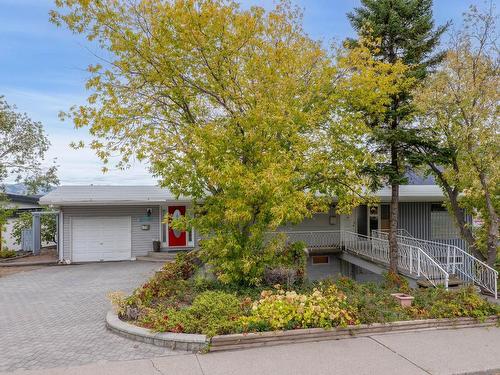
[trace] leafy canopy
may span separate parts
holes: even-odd
[[[417,151],[415,158],[418,163],[424,163],[430,172],[434,174],[450,200],[457,199],[458,207],[449,204],[450,210],[461,216],[463,209],[484,221],[471,245],[488,253],[488,264],[493,265],[498,255],[498,220],[500,209],[500,125],[498,121],[500,96],[498,86],[500,76],[498,48],[496,41],[497,35],[495,28],[497,17],[494,12],[494,7],[484,12],[472,7],[466,15],[463,29],[456,32],[452,39],[445,59],[435,74],[426,79],[414,94],[419,112],[418,131],[422,133],[425,141],[416,145]],[[462,232],[468,228],[461,228]]]
[[[371,161],[363,146],[366,132],[361,113],[352,110],[360,95],[366,95],[368,87],[381,89],[369,98],[373,108],[380,108],[387,93],[386,81],[368,70],[381,67],[368,61],[364,48],[346,53],[336,66],[319,44],[306,36],[301,27],[302,14],[284,0],[268,13],[258,6],[243,11],[235,2],[220,0],[133,1],[123,2],[109,1],[57,0],[58,11],[52,12],[52,20],[97,42],[105,52],[107,63],[89,67],[90,78],[86,84],[90,92],[87,105],[72,108],[69,114],[77,127],[87,127],[95,138],[91,146],[106,164],[114,153],[122,156],[120,167],[126,167],[134,157],[146,161],[161,184],[176,194],[193,197],[194,203],[192,217],[172,223],[179,227],[194,226],[203,236],[202,253],[224,282],[254,284],[260,282],[265,265],[274,254],[271,247],[266,247],[265,233],[285,223],[297,222],[325,203],[317,199],[318,193],[339,196],[341,207],[346,209],[359,201],[361,193],[360,165]]]
[[[2,95],[0,98],[0,185],[9,177],[18,182],[23,182],[28,187],[28,193],[35,193],[40,189],[47,188],[54,184],[58,183],[55,166],[48,168],[43,168],[42,163],[44,156],[50,145],[41,123],[31,120],[26,114],[18,113],[15,106],[9,105]]]

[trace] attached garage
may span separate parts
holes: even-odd
[[[160,241],[164,250],[174,246],[175,250],[192,248],[197,241],[194,232],[179,235],[179,242],[170,241],[168,236],[173,235],[166,224],[162,222],[169,207],[176,207],[182,215],[192,200],[182,197],[176,197],[167,190],[154,186],[92,186],[60,186],[41,198],[40,203],[58,211],[59,253],[59,260],[66,263],[77,262],[88,262],[134,260],[138,257],[145,256],[153,249],[153,241]]]
[[[115,217],[71,217],[71,241],[72,261],[77,262],[100,261],[110,261],[129,260],[132,258],[131,233],[131,216],[117,216]]]

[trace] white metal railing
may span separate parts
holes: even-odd
[[[404,229],[397,232],[397,237],[398,243],[401,243],[419,247],[441,265],[448,273],[453,274],[463,282],[475,284],[483,288],[493,294],[497,299],[498,295],[498,272],[488,265],[462,249],[456,246],[449,244],[415,238]],[[376,230],[372,231],[372,237],[384,239],[388,239],[388,233]]]
[[[274,232],[274,234],[282,233],[286,235],[287,239],[287,242],[304,242],[309,250],[322,250],[327,249],[340,248],[341,244],[340,242],[341,238],[341,231],[337,230],[333,231],[296,231],[278,232]]]
[[[419,247],[406,244],[398,243],[398,269],[412,275],[425,278],[434,286],[443,285],[448,289],[449,273],[433,259],[421,249]],[[341,231],[341,240],[342,244],[346,250],[369,258],[388,265],[389,263],[389,244],[387,240],[375,237],[370,237],[351,232]]]
[[[362,256],[385,265],[389,265],[389,245],[387,240],[375,237],[370,237],[351,232],[335,230],[337,231],[298,231],[274,232],[274,234],[283,233],[287,238],[287,242],[304,242],[309,250],[320,249],[327,249],[340,248],[352,253]],[[398,268],[402,271],[418,277],[422,277],[426,279],[434,286],[443,285],[448,289],[449,274],[436,261],[417,246],[401,243],[397,245],[399,251]]]

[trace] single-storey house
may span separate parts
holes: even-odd
[[[191,200],[186,197],[177,198],[167,190],[154,186],[60,186],[40,199],[40,204],[51,206],[58,215],[58,249],[60,262],[83,262],[131,260],[146,256],[153,250],[153,242],[160,243],[160,251],[169,253],[197,248],[200,237],[196,230],[180,231],[170,227],[164,217],[181,217],[190,210]],[[441,188],[434,184],[414,183],[401,186],[397,241],[399,271],[414,285],[451,286],[463,283],[473,283],[496,296],[498,272],[469,254],[452,217],[443,206],[444,197]],[[318,212],[296,225],[286,225],[277,229],[285,234],[288,240],[305,242],[309,256],[307,273],[310,280],[343,275],[362,281],[378,280],[389,264],[389,247],[387,239],[391,195],[389,187],[376,192],[379,203],[371,206],[363,205],[357,207],[349,214],[338,214],[333,204],[329,212]]]
[[[169,227],[162,219],[168,214],[176,217],[186,214],[192,202],[184,196],[177,199],[167,190],[154,186],[91,186],[60,186],[41,198],[40,203],[56,209],[60,212],[59,217],[60,236],[59,255],[61,260],[73,262],[131,260],[139,256],[146,256],[153,248],[153,241],[160,241],[162,251],[175,251],[192,249],[197,246],[198,236],[195,230],[187,232],[177,231]],[[440,188],[435,185],[407,185],[400,188],[400,211],[399,226],[418,238],[441,241],[463,245],[450,215],[442,206],[444,197]],[[326,231],[345,230],[368,236],[373,230],[388,230],[390,189],[382,189],[377,193],[381,203],[372,207],[364,206],[357,207],[350,215],[338,215],[333,208],[328,213],[316,213],[310,218],[305,219],[301,224],[282,228],[286,231]]]

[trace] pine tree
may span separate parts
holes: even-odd
[[[428,74],[444,57],[444,52],[436,52],[441,37],[449,25],[435,27],[432,12],[432,0],[361,0],[361,5],[347,15],[360,38],[365,37],[380,41],[372,51],[375,58],[391,64],[402,62],[409,67],[407,74],[414,79],[415,85],[424,79]],[[371,171],[377,185],[384,183],[391,185],[391,201],[389,238],[390,254],[390,272],[397,273],[398,254],[396,232],[398,224],[399,198],[399,185],[406,183],[405,172],[407,164],[404,150],[413,140],[415,133],[404,128],[413,120],[414,110],[412,101],[411,88],[406,87],[392,96],[383,120],[373,121],[369,124],[373,131],[372,135],[376,153],[382,154],[385,161]]]

